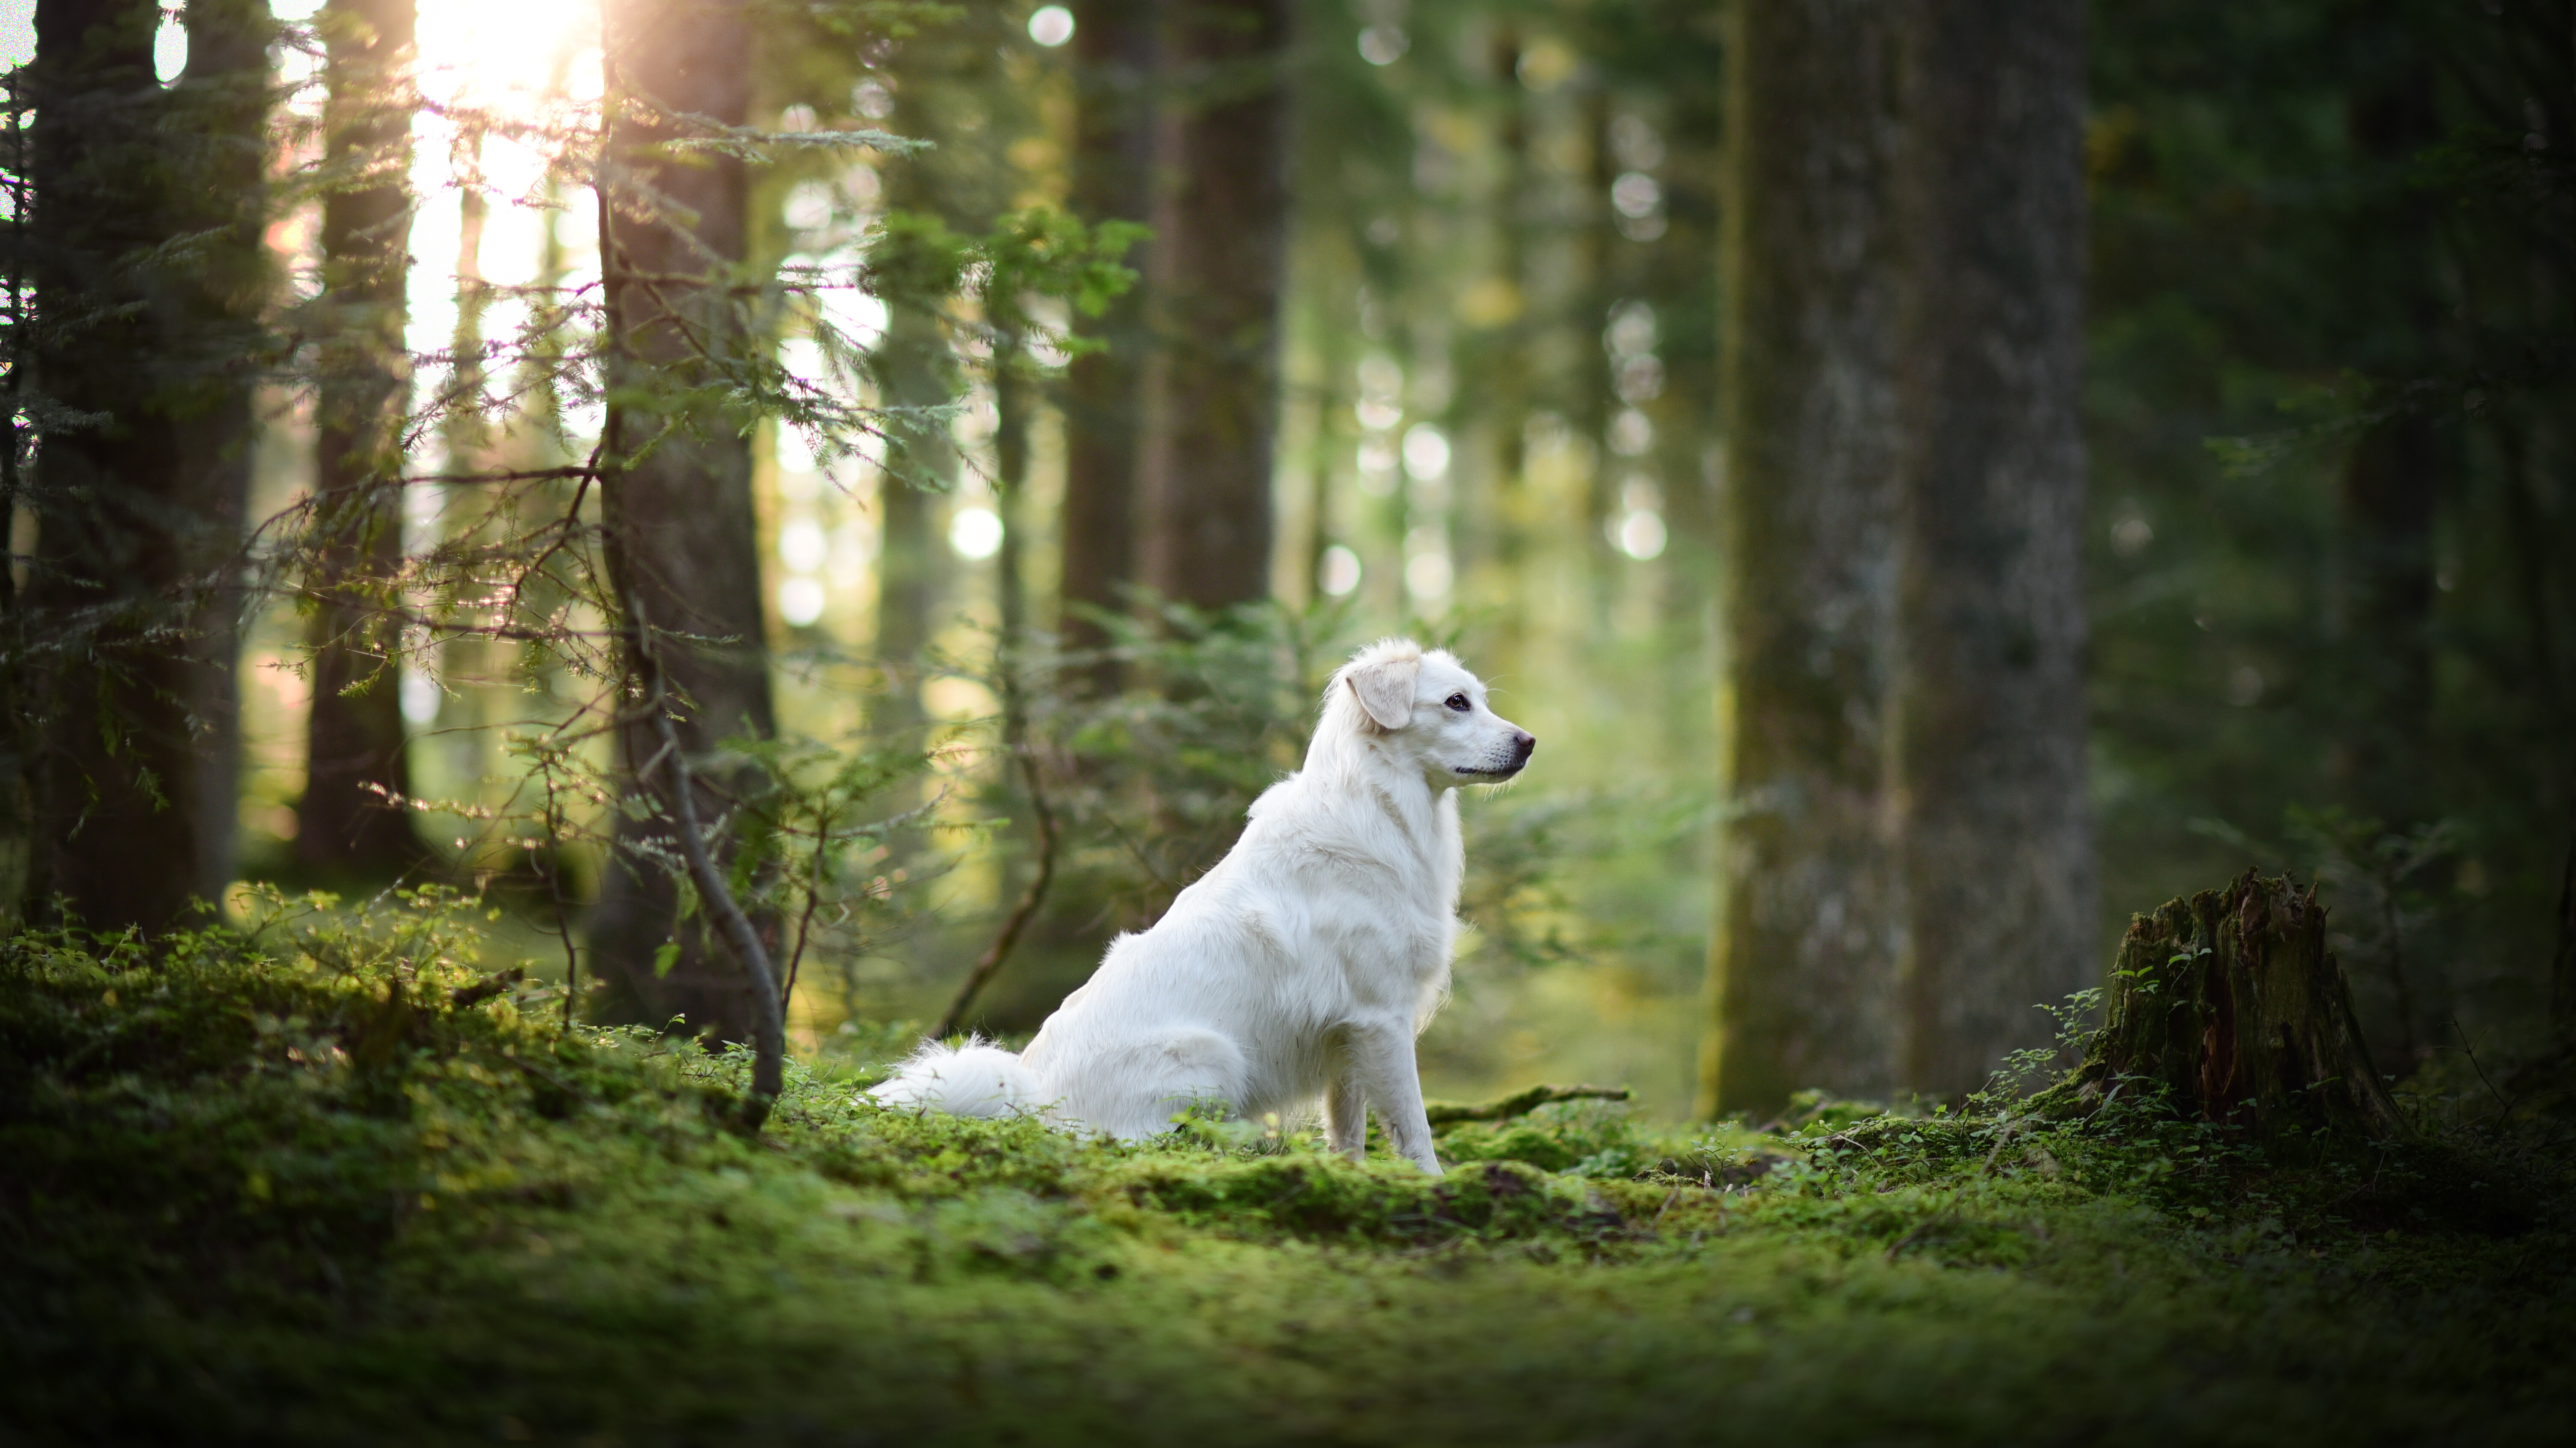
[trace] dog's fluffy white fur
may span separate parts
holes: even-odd
[[[1067,998],[1021,1054],[977,1041],[956,1049],[927,1042],[873,1096],[878,1102],[980,1117],[1035,1112],[1069,1128],[1134,1139],[1160,1134],[1189,1102],[1219,1100],[1246,1116],[1303,1114],[1321,1100],[1330,1144],[1356,1157],[1364,1149],[1366,1110],[1374,1105],[1396,1151],[1438,1174],[1416,1068],[1414,1039],[1446,996],[1463,860],[1455,787],[1510,779],[1526,765],[1536,741],[1488,708],[1485,686],[1446,652],[1391,638],[1362,650],[1332,677],[1303,767],[1261,795],[1236,846],[1144,933],[1119,936],[1090,981]]]

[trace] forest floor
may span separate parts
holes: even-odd
[[[1656,1128],[1581,1102],[1446,1131],[1444,1179],[1380,1157],[1353,1166],[1298,1131],[1207,1119],[1145,1146],[1087,1145],[1029,1124],[920,1118],[864,1104],[858,1065],[806,1060],[757,1139],[734,1127],[742,1061],[642,1032],[563,1029],[540,996],[482,981],[468,920],[431,908],[363,927],[282,920],[255,941],[214,933],[153,948],[22,934],[0,952],[0,1441],[751,1443],[2306,1443],[2561,1442],[2576,1413],[2576,1222],[2563,1132],[2511,1099],[2412,1097],[2429,1142],[2280,1166],[2215,1128],[2136,1107],[2043,1121],[2000,1094],[1960,1112],[1899,1119],[1809,1102],[1793,1126]]]

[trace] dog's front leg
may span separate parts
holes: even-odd
[[[1422,1097],[1411,1022],[1374,1028],[1357,1028],[1350,1033],[1350,1048],[1357,1075],[1370,1100],[1376,1104],[1392,1147],[1432,1176],[1441,1175]]]
[[[1365,1150],[1368,1097],[1356,1065],[1346,1054],[1334,1067],[1325,1099],[1326,1134],[1329,1148],[1356,1160],[1364,1158]]]

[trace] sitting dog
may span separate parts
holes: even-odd
[[[1071,993],[1020,1054],[976,1041],[955,1049],[927,1041],[873,1096],[878,1102],[976,1116],[1037,1112],[1068,1128],[1135,1140],[1163,1133],[1189,1102],[1219,1100],[1248,1117],[1301,1115],[1321,1098],[1330,1146],[1357,1158],[1364,1150],[1367,1109],[1374,1104],[1394,1150],[1436,1176],[1439,1172],[1417,1075],[1414,1039],[1446,996],[1463,862],[1455,787],[1508,780],[1525,768],[1536,740],[1488,708],[1485,687],[1447,652],[1390,639],[1361,650],[1332,677],[1303,767],[1261,795],[1236,846],[1145,932],[1116,938],[1090,982]]]

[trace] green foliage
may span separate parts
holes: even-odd
[[[728,754],[745,764],[756,785],[745,798],[735,829],[730,887],[747,908],[770,914],[792,925],[780,958],[782,986],[792,997],[797,974],[809,951],[844,961],[870,953],[880,938],[908,926],[911,902],[877,866],[938,807],[939,799],[898,807],[887,798],[900,787],[916,784],[931,760],[920,751],[835,750],[810,740],[743,738],[728,741]],[[693,897],[684,896],[683,919],[694,907]]]

